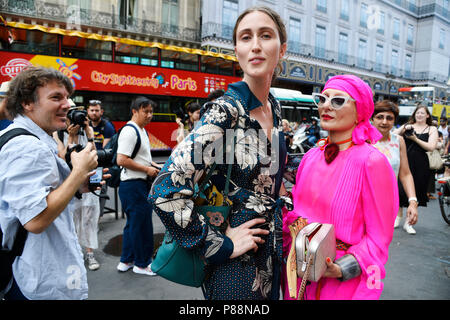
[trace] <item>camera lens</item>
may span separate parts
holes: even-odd
[[[98,166],[101,167],[110,167],[114,164],[112,164],[113,154],[112,149],[106,149],[102,150],[97,150],[98,162]]]
[[[79,126],[83,127],[86,120],[87,112],[83,110],[70,110],[67,116],[72,124],[77,125],[81,125]]]

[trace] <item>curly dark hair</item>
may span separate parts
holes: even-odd
[[[69,78],[59,71],[53,68],[37,67],[31,66],[20,72],[16,77],[12,79],[9,85],[9,89],[6,95],[7,99],[7,103],[6,107],[9,114],[14,118],[19,114],[23,115],[24,111],[23,104],[35,103],[39,100],[38,93],[38,89],[45,86],[50,83],[54,82],[65,87],[70,96],[74,91],[72,84]]]

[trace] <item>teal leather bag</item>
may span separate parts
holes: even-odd
[[[159,248],[155,258],[151,266],[152,270],[160,276],[170,281],[193,287],[200,287],[204,282],[206,275],[205,268],[207,263],[203,256],[200,255],[196,249],[187,249],[179,245],[167,230],[166,231],[162,244]],[[226,221],[231,209],[231,203],[228,199],[229,183],[231,174],[232,164],[228,164],[227,169],[227,173],[223,197],[209,181],[216,167],[215,162],[208,174],[199,186],[196,184],[193,198],[194,200],[194,212],[202,215],[207,223],[213,227],[223,232],[227,225]],[[220,205],[217,201],[213,201],[214,205],[204,205],[196,204],[201,202],[210,204],[212,199],[221,199]],[[209,193],[205,192],[209,189]]]

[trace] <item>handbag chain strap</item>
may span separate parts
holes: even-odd
[[[227,173],[223,197],[223,201],[222,205],[226,204],[228,199],[229,187],[230,181],[233,162],[233,160],[230,161],[232,162],[227,165]],[[203,180],[198,189],[198,194],[199,194],[205,191],[207,183],[213,174],[214,171],[218,163],[214,162],[206,177]],[[230,154],[234,154],[234,150],[236,145],[237,140],[236,129],[238,126],[239,114],[238,114],[234,128],[233,146],[231,151]],[[219,151],[223,151],[223,147]]]
[[[313,255],[310,255],[307,264],[306,269],[303,275],[301,284],[297,300],[303,300],[305,290],[308,276],[309,276],[310,268],[312,264],[313,259]]]

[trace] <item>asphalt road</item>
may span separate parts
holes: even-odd
[[[419,207],[419,221],[415,227],[417,235],[408,235],[401,227],[394,230],[394,236],[390,246],[389,260],[386,265],[386,276],[383,282],[385,286],[380,300],[450,300],[450,228],[441,217],[437,200],[431,200],[426,208]],[[101,265],[100,269],[96,271],[88,271],[89,300],[177,300],[181,299],[192,300],[203,300],[201,289],[193,288],[175,284],[157,276],[153,277],[135,274],[130,270],[125,273],[120,273],[115,269],[119,261],[121,246],[121,235],[126,220],[120,217],[116,220],[114,214],[109,213],[104,215],[100,220],[99,227],[99,248],[94,252]],[[154,233],[158,239],[163,236],[164,227],[155,213],[153,217]],[[112,204],[112,198],[107,204]]]

